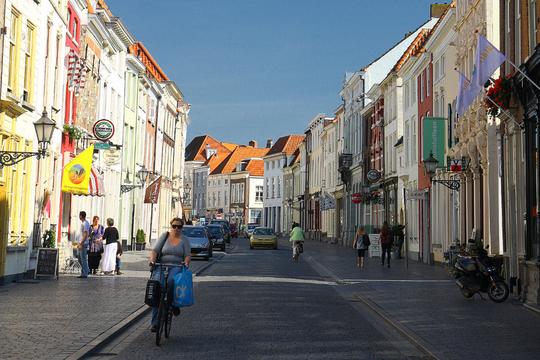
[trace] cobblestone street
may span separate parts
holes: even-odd
[[[157,354],[164,358],[177,358],[181,348],[186,358],[256,358],[265,353],[268,358],[301,358],[321,353],[320,358],[400,358],[407,351],[388,339],[375,323],[353,309],[352,303],[331,289],[341,289],[355,293],[361,303],[374,310],[422,344],[431,346],[440,358],[479,358],[534,359],[540,350],[540,335],[532,325],[540,315],[526,308],[512,294],[506,302],[500,304],[478,298],[464,299],[451,277],[445,275],[443,268],[409,261],[409,270],[405,266],[405,260],[394,260],[390,268],[380,266],[380,259],[366,259],[366,268],[357,268],[355,250],[337,245],[308,241],[299,263],[292,262],[286,239],[280,239],[279,251],[247,250],[247,240],[234,238],[232,247],[226,255],[216,252],[212,264],[195,278],[196,305],[183,311],[180,317],[173,322],[172,336],[159,348],[155,348],[153,333],[148,332],[148,320],[140,326],[140,331],[131,338],[117,358],[153,358]],[[146,252],[127,253],[123,256],[123,276],[93,276],[86,280],[70,275],[61,275],[59,280],[45,280],[11,284],[0,288],[0,315],[3,320],[0,336],[0,359],[64,359],[81,353],[81,349],[91,347],[95,340],[136,312],[143,310],[143,294],[148,273]],[[527,348],[515,346],[525,335],[532,340]],[[193,260],[192,271],[207,265],[207,261]]]

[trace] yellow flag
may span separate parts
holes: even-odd
[[[89,147],[71,161],[64,167],[61,191],[63,192],[82,195],[88,195],[91,172],[91,168],[93,157],[94,144]]]

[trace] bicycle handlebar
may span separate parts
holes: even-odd
[[[153,263],[154,266],[185,266],[186,264],[186,262],[183,262],[179,263]]]

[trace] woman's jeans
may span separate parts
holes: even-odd
[[[87,256],[88,244],[84,244],[83,246],[82,244],[82,249],[79,255],[79,261],[81,265],[81,276],[87,277],[89,273],[88,261]]]
[[[382,243],[382,264],[384,264],[385,258],[386,253],[388,257],[388,265],[390,265],[390,256],[392,244],[393,243],[389,242],[387,243]]]
[[[174,287],[174,276],[178,274],[182,271],[182,266],[170,268],[167,281],[168,291],[168,298],[169,306],[172,302],[173,293]],[[153,280],[159,280],[162,287],[164,283],[164,276],[165,268],[163,268],[161,272],[161,277],[160,274],[159,268],[156,268],[152,277]],[[152,315],[151,326],[157,326],[158,320],[158,313],[159,307],[153,307],[152,311]]]

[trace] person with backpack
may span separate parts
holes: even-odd
[[[353,247],[358,250],[358,267],[364,267],[365,252],[368,248],[370,244],[370,241],[365,229],[365,225],[360,225],[357,230],[354,242]]]

